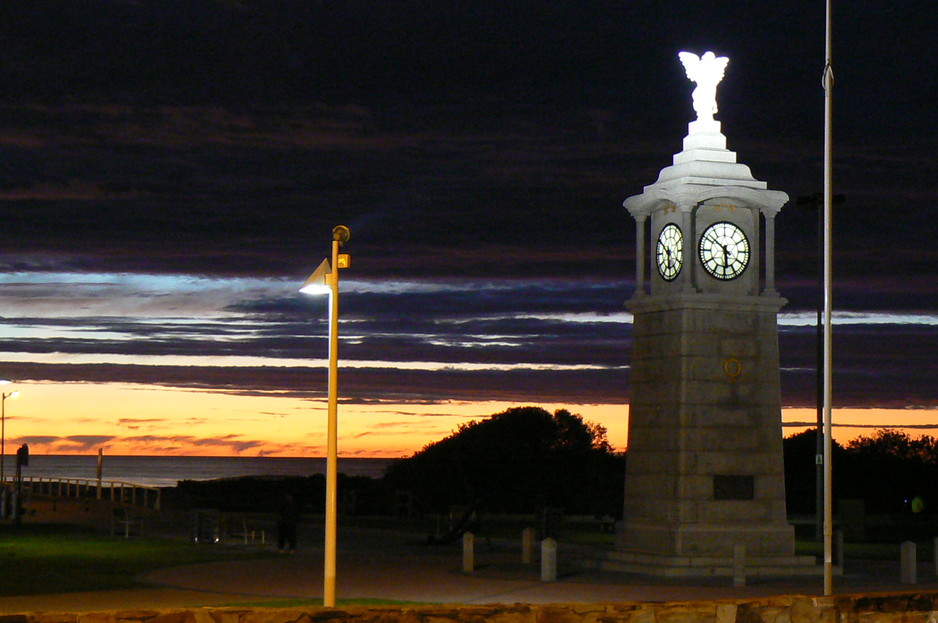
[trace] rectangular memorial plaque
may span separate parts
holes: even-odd
[[[713,480],[714,500],[754,500],[754,476],[748,475],[714,475]]]

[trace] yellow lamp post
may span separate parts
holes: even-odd
[[[339,253],[339,247],[350,239],[350,228],[341,225],[334,227],[331,260],[325,259],[301,287],[300,292],[312,295],[328,293],[330,297],[328,398],[326,491],[325,508],[324,584],[323,607],[335,607],[337,534],[337,443],[338,335],[339,269],[349,267],[349,255]]]

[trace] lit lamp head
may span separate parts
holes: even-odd
[[[328,294],[331,290],[328,279],[332,272],[332,268],[328,259],[323,259],[320,265],[308,279],[304,283],[299,291],[302,293],[310,295],[317,295]]]
[[[350,262],[348,254],[337,253],[337,248],[343,246],[350,238],[350,229],[346,226],[340,225],[333,228],[333,255],[337,265],[333,268],[328,259],[324,259],[316,270],[304,283],[299,291],[304,294],[313,295],[328,294],[337,283],[337,275],[332,272],[341,268],[348,268]]]
[[[15,398],[19,395],[19,391],[12,391],[10,392],[2,392],[2,398],[4,402],[8,398]],[[0,379],[0,386],[10,385],[12,381],[5,379]]]
[[[2,397],[4,401],[8,398],[14,398],[20,393],[17,391],[10,392],[2,392]],[[5,379],[0,379],[0,386],[11,385],[12,381]]]

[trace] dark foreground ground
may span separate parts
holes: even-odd
[[[669,601],[750,597],[787,594],[820,594],[823,589],[822,578],[750,578],[745,587],[733,587],[730,578],[695,580],[668,580],[580,568],[578,562],[602,555],[602,546],[559,544],[559,577],[556,582],[541,582],[538,566],[520,563],[520,544],[510,539],[477,540],[475,572],[462,572],[461,544],[429,545],[419,534],[397,530],[345,525],[340,520],[337,584],[338,600],[369,599],[432,603],[516,603]],[[322,524],[313,518],[301,524],[299,551],[294,555],[277,555],[274,535],[266,532],[267,543],[252,542],[242,546],[270,551],[270,557],[258,560],[213,562],[153,571],[140,578],[145,587],[139,589],[0,598],[0,613],[182,607],[322,599]],[[896,561],[847,560],[843,575],[834,579],[835,593],[859,593],[938,589],[934,565],[919,563],[918,585],[901,584],[897,551]],[[70,513],[75,520],[108,522],[108,514],[93,505],[70,505],[62,502],[44,508],[37,506],[29,521],[63,520]],[[190,527],[187,513],[161,515],[153,524],[167,535],[186,539]]]

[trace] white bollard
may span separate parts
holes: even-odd
[[[910,540],[901,544],[900,549],[901,582],[905,584],[917,584],[916,561],[916,544]]]
[[[841,530],[835,530],[833,534],[833,564],[840,567],[843,569],[845,562],[844,537],[844,532]]]
[[[522,530],[522,564],[527,565],[533,563],[536,535],[534,528],[529,527]]]
[[[541,543],[541,581],[546,582],[552,582],[557,580],[557,541],[551,538],[546,538]]]
[[[934,540],[933,552],[934,556],[935,572],[936,576],[938,576],[938,536]]]
[[[746,585],[746,570],[745,566],[746,562],[746,549],[744,544],[735,544],[733,550],[733,587],[742,587]]]
[[[465,532],[463,536],[463,572],[470,573],[474,572],[474,535],[470,532]]]

